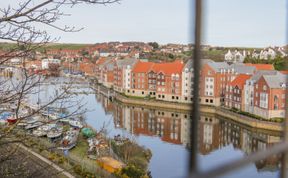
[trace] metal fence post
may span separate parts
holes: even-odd
[[[192,114],[192,118],[190,118],[191,127],[190,138],[191,147],[190,148],[190,156],[189,175],[192,176],[192,175],[197,173],[198,171],[197,155],[198,151],[198,119],[200,118],[199,107],[199,97],[200,65],[201,41],[201,37],[202,13],[202,0],[195,0],[195,15],[194,40],[195,38],[194,45],[194,51],[193,58],[191,59],[193,63],[193,72],[194,76],[193,81],[193,96],[192,111],[191,116]]]

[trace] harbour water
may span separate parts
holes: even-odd
[[[189,150],[189,134],[190,128],[189,123],[190,113],[186,112],[174,110],[156,109],[150,109],[143,107],[129,105],[113,101],[99,93],[92,94],[91,89],[87,88],[82,89],[75,87],[80,94],[77,97],[82,100],[88,112],[85,113],[86,122],[97,130],[105,126],[107,134],[112,137],[117,134],[123,135],[134,140],[140,145],[144,146],[152,151],[152,157],[149,166],[152,176],[156,178],[173,178],[184,177],[187,173]],[[253,129],[232,121],[212,115],[203,113],[199,121],[199,136],[198,140],[199,146],[199,153],[200,169],[207,170],[222,163],[246,156],[255,151],[265,149],[280,142],[280,133]],[[227,177],[240,178],[244,177],[265,178],[270,178],[277,177],[279,168],[279,156],[276,155],[267,159],[248,165],[244,168],[223,177]],[[55,86],[45,86],[48,93]],[[82,94],[84,89],[88,94]]]

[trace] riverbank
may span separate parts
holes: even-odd
[[[201,113],[205,113],[214,114],[234,121],[253,128],[268,130],[273,131],[282,131],[283,129],[282,123],[278,123],[267,121],[259,120],[243,115],[230,111],[224,108],[205,105],[201,105],[200,107],[200,111]],[[114,99],[118,102],[129,104],[137,106],[143,106],[149,108],[154,108],[169,109],[187,111],[191,111],[191,104],[176,103],[152,100],[147,100],[139,98],[131,98],[124,96],[120,94],[114,94]]]

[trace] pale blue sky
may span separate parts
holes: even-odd
[[[186,43],[191,42],[191,32],[189,29],[192,24],[193,9],[191,5],[193,0],[122,0],[120,4],[114,4],[105,6],[101,5],[92,6],[82,5],[71,8],[65,8],[64,11],[72,15],[62,19],[59,24],[73,25],[77,27],[85,27],[83,31],[76,33],[64,33],[54,30],[49,30],[53,36],[61,36],[60,42],[73,43],[93,43],[111,41],[145,41],[143,42],[155,41],[162,44],[167,43]],[[285,45],[285,24],[286,16],[285,7],[286,5],[285,0],[206,0],[204,12],[205,18],[205,23],[204,44],[223,46],[233,46],[262,47],[272,45]],[[3,0],[0,4],[2,7]]]

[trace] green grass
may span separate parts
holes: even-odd
[[[77,154],[77,157],[87,157],[87,152],[89,145],[88,147],[88,142],[86,140],[82,135],[83,134],[80,134],[78,140],[76,147],[71,150],[70,153],[71,154],[75,155],[76,156]]]
[[[48,44],[44,47],[39,48],[39,51],[43,51],[45,47],[46,50],[55,49],[66,49],[75,50],[79,50],[88,46],[90,46],[93,44],[78,44],[62,43],[50,43],[52,44]],[[3,50],[8,50],[14,48],[19,48],[20,50],[21,46],[20,46],[15,43],[7,43],[3,42],[1,43],[0,44],[0,49]]]
[[[53,43],[55,44],[51,44],[47,45],[46,49],[69,49],[74,50],[81,49],[88,46],[90,46],[93,44],[72,44],[66,43],[68,44],[64,43]]]
[[[246,116],[251,117],[251,118],[263,121],[274,122],[278,123],[282,123],[284,120],[284,118],[274,118],[266,119],[260,116],[253,114],[252,114],[248,112],[240,111],[239,109],[235,108],[231,108],[230,111]]]

